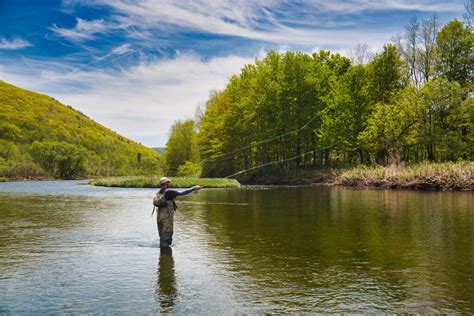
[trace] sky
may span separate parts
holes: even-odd
[[[426,18],[436,13],[441,21],[446,22],[454,18],[461,19],[464,12],[464,1],[428,0],[314,0],[310,1],[238,0],[225,1],[219,0],[0,0],[0,80],[31,90],[50,95],[63,103],[71,106],[118,133],[151,147],[165,146],[171,125],[176,121],[195,117],[197,107],[204,108],[210,92],[224,89],[229,77],[240,72],[242,66],[264,57],[269,50],[311,52],[323,49],[347,55],[350,49],[359,43],[365,43],[376,53],[395,36],[403,31],[403,26],[412,18]]]

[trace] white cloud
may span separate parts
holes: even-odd
[[[323,11],[328,11],[334,13],[359,13],[369,11],[396,10],[430,12],[458,12],[463,10],[463,1],[456,1],[422,0],[348,0],[338,0],[332,1],[318,0],[314,0],[309,2],[306,4]]]
[[[112,50],[112,53],[115,54],[121,55],[131,51],[130,46],[130,44],[124,44],[117,47]]]
[[[77,22],[75,27],[70,29],[58,27],[55,23],[50,29],[58,35],[56,36],[62,37],[74,42],[82,42],[80,41],[90,40],[95,38],[95,34],[104,33],[112,28],[117,27],[109,23],[107,23],[101,19],[88,21],[78,18],[76,20]]]
[[[15,50],[33,46],[29,41],[21,39],[22,38],[13,38],[12,40],[8,40],[4,38],[0,41],[0,49],[2,49]]]
[[[42,70],[38,72],[33,81],[31,73],[11,73],[10,68],[0,67],[0,77],[7,82],[29,89],[49,94],[64,103],[69,104],[86,114],[98,122],[126,136],[150,146],[160,146],[166,143],[169,128],[175,120],[194,117],[197,105],[202,104],[207,100],[210,90],[223,89],[231,75],[239,73],[241,68],[248,63],[252,63],[253,59],[234,56],[223,57],[204,60],[194,54],[180,54],[174,59],[145,62],[121,72],[109,73],[102,71],[80,71],[66,72],[62,69],[57,70],[55,65],[48,67],[42,66]]]
[[[124,44],[112,49],[111,52],[99,57],[96,57],[95,60],[85,66],[89,66],[98,62],[101,62],[105,60],[112,61],[108,58],[115,56],[113,55],[118,55],[119,57],[111,60],[114,60],[120,58],[120,57],[128,55],[136,51],[135,49],[130,48],[131,45],[127,43],[128,44]]]
[[[211,0],[184,0],[180,1],[166,0],[137,0],[132,3],[126,0],[96,0],[89,3],[111,6],[118,15],[114,17],[118,23],[143,30],[160,29],[167,31],[173,31],[173,27],[188,28],[216,34],[235,36],[251,39],[272,42],[280,44],[296,44],[321,45],[326,43],[335,42],[341,43],[363,31],[367,37],[375,36],[381,31],[376,29],[355,30],[346,28],[339,31],[327,29],[328,25],[339,27],[345,25],[348,21],[341,21],[337,24],[338,15],[359,14],[371,11],[394,10],[413,10],[425,12],[459,12],[463,10],[463,1],[447,2],[428,0],[344,0],[337,0],[333,1],[321,0],[306,1],[302,4],[290,0],[284,1],[268,0],[264,1],[250,0],[235,0],[231,1]],[[286,25],[305,25],[304,29],[295,27],[289,27]],[[135,30],[132,34],[137,35]]]

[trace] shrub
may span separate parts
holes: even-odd
[[[10,168],[10,167],[6,160],[5,159],[0,157],[0,177],[5,177],[8,172]]]
[[[148,175],[157,174],[161,172],[162,170],[160,160],[158,159],[159,158],[146,156],[147,157],[142,158],[141,161],[141,168],[143,173]]]
[[[7,178],[14,179],[38,179],[47,178],[48,176],[41,168],[38,164],[28,160],[21,161],[14,161],[10,162],[10,167],[6,174],[5,174]]]
[[[199,164],[188,161],[185,162],[185,163],[178,167],[177,174],[180,177],[199,177],[201,173],[201,168]]]
[[[63,142],[41,142],[35,141],[31,148],[31,155],[36,162],[48,172],[57,177],[64,179],[73,179],[85,173],[87,160],[86,159],[86,150],[80,146],[70,144]]]

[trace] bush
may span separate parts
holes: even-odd
[[[14,141],[20,138],[21,136],[21,130],[16,126],[8,122],[0,122],[0,139],[3,139],[9,141]]]
[[[12,160],[16,159],[20,156],[20,152],[17,146],[13,142],[0,139],[0,157],[1,157],[7,160]]]
[[[87,160],[86,159],[86,150],[80,146],[70,144],[63,142],[41,142],[35,141],[31,148],[31,154],[34,160],[43,168],[56,177],[63,179],[73,179],[85,173]]]
[[[8,172],[10,168],[10,167],[6,160],[0,157],[0,177],[5,177]]]
[[[160,160],[157,158],[148,156],[141,159],[141,168],[143,173],[148,175],[157,174],[161,172],[162,170]]]
[[[26,160],[21,161],[14,161],[10,162],[10,167],[6,174],[5,174],[7,178],[12,179],[41,179],[48,178],[48,175],[42,170],[40,166],[33,162]]]
[[[180,177],[199,177],[201,173],[201,168],[199,164],[188,161],[185,162],[185,163],[178,167],[177,174]]]

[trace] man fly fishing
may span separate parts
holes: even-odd
[[[154,198],[153,203],[155,207],[158,207],[157,218],[157,223],[160,240],[160,248],[168,248],[172,242],[174,223],[174,214],[177,207],[174,199],[179,196],[183,196],[195,191],[199,191],[202,186],[197,186],[181,191],[170,189],[170,179],[166,177],[159,178],[161,188]]]

